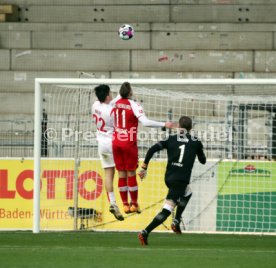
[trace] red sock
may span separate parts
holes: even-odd
[[[138,202],[138,187],[136,177],[136,175],[133,176],[129,177],[128,178],[128,182],[127,180],[128,188],[130,195],[132,204],[137,206],[138,205],[137,200]]]
[[[124,205],[129,205],[128,200],[128,193],[127,178],[119,178],[118,183],[119,190],[121,198],[122,201]]]

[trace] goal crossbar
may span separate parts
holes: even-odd
[[[127,80],[130,84],[138,84],[154,85],[158,84],[163,85],[170,85],[168,84],[177,85],[276,85],[276,79],[151,79],[132,79],[134,78],[126,79],[113,79],[105,78],[93,79],[89,78],[81,79],[76,78],[72,79],[68,78],[62,79],[64,78],[36,78],[35,81],[36,85],[39,84],[68,84],[77,85],[75,84],[83,85],[96,84],[109,83],[115,85],[121,84]]]

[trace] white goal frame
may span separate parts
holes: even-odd
[[[79,85],[104,84],[119,85],[126,81],[130,82],[133,85],[228,85],[232,86],[239,85],[276,85],[276,79],[124,79],[112,79],[108,78],[102,79],[83,79],[75,78],[77,79],[59,78],[35,78],[35,95],[34,134],[34,184],[33,207],[33,233],[40,233],[40,178],[41,168],[40,164],[41,144],[41,126],[40,128],[42,112],[41,85],[54,84],[58,85],[62,84]]]

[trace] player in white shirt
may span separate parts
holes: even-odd
[[[112,140],[114,129],[113,117],[111,117],[111,112],[113,108],[113,104],[121,97],[117,97],[113,101],[110,89],[108,85],[100,85],[95,88],[95,93],[98,99],[99,100],[95,101],[92,107],[92,113],[93,119],[97,127],[97,131],[98,151],[103,167],[105,171],[105,188],[107,192],[108,198],[110,205],[109,211],[115,216],[115,218],[121,221],[124,219],[116,203],[116,201],[113,187],[113,183],[115,170],[115,166],[113,157],[112,146]]]

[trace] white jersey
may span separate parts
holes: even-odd
[[[112,141],[112,137],[114,130],[114,126],[113,117],[111,116],[111,112],[113,108],[114,107],[110,104],[102,103],[99,101],[95,101],[92,107],[92,116],[97,128],[97,138],[98,142],[107,142]]]
[[[112,110],[117,100],[121,98],[119,94],[117,97],[112,100],[109,104],[105,103],[101,103],[100,101],[96,100],[92,106],[92,116],[97,128],[97,141],[106,143],[107,142],[112,142],[112,138],[114,130],[114,119],[111,115]]]

